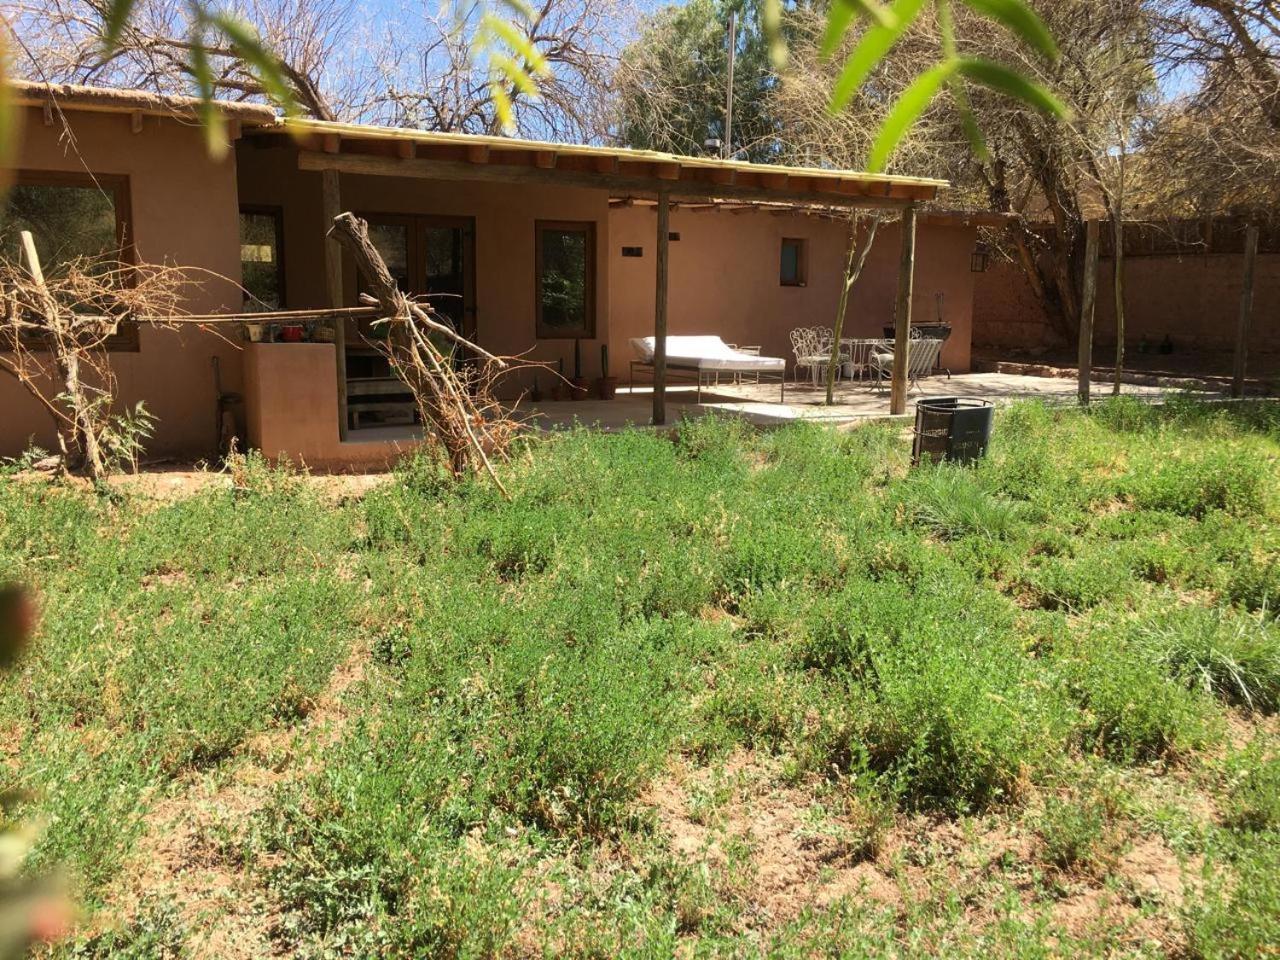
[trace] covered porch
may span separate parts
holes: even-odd
[[[869,175],[848,171],[788,168],[624,150],[293,120],[245,137],[237,152],[243,209],[279,209],[282,307],[334,311],[354,308],[362,282],[334,241],[321,239],[333,217],[344,209],[419,238],[406,242],[407,260],[433,257],[428,236],[457,236],[463,258],[451,273],[457,276],[458,326],[486,350],[547,363],[551,371],[624,379],[638,317],[632,307],[626,324],[614,323],[619,301],[636,303],[637,270],[649,272],[651,321],[645,330],[656,342],[650,390],[621,396],[596,420],[664,424],[671,418],[666,401],[683,407],[683,393],[672,389],[664,351],[671,312],[669,294],[672,260],[681,261],[680,234],[672,229],[672,210],[726,202],[817,206],[834,214],[857,209],[878,210],[896,222],[897,276],[889,263],[876,269],[878,280],[896,285],[874,322],[911,317],[917,204],[935,198],[941,181]],[[369,369],[369,353],[357,318],[347,314],[308,342],[248,344],[245,356],[245,402],[248,440],[271,456],[289,455],[326,466],[368,461],[375,444],[412,439],[414,425],[363,418],[364,408],[397,391],[386,373]],[[535,292],[544,257],[541,234],[548,225],[568,231],[581,227],[590,268],[584,324],[566,331],[544,321]],[[635,239],[609,236],[609,213],[620,203],[645,203],[653,212],[643,261],[626,260],[626,289],[613,285],[609,263],[619,243],[622,257],[635,257]],[[675,328],[720,334],[730,319],[713,309],[680,316]],[[891,391],[874,402],[883,412],[906,409],[906,379],[895,370]],[[546,369],[511,378],[511,397],[530,392],[539,375],[544,392],[551,374]],[[430,270],[409,262],[395,279],[412,294]],[[803,312],[777,315],[777,330],[820,317]],[[899,324],[904,369],[908,324]]]

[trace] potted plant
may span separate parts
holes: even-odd
[[[582,375],[581,356],[581,339],[574,339],[574,374],[570,396],[571,400],[582,400],[588,395],[589,381]]]
[[[561,401],[567,399],[568,387],[567,382],[563,376],[563,358],[558,357],[556,360],[556,370],[551,382],[550,397],[551,401]]]
[[[602,344],[600,348],[601,360],[601,375],[596,382],[596,388],[599,398],[603,400],[610,400],[615,396],[617,385],[617,378],[609,375],[608,348],[607,344]]]

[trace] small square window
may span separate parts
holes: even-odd
[[[807,255],[807,241],[799,238],[783,238],[781,242],[780,259],[780,284],[786,286],[805,286],[806,282]]]
[[[623,246],[621,249],[621,255],[624,257],[638,258],[643,257],[643,247],[639,246]]]

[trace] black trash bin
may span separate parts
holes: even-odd
[[[984,455],[990,439],[994,409],[991,401],[977,398],[961,397],[938,397],[918,401],[917,406],[912,457],[913,466],[926,458],[934,462],[945,460],[960,463],[970,463]]]

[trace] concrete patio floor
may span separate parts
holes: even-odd
[[[835,406],[825,406],[825,388],[806,383],[787,383],[785,402],[779,402],[778,383],[704,386],[701,403],[697,403],[695,387],[682,384],[667,388],[667,417],[669,424],[684,416],[697,416],[715,412],[739,416],[759,425],[776,425],[798,420],[809,420],[836,425],[889,416],[888,390],[878,394],[870,385],[855,381],[837,383]],[[1058,378],[992,373],[978,373],[931,377],[922,381],[909,397],[908,414],[914,416],[914,401],[931,396],[963,396],[989,399],[1000,405],[1027,398],[1040,398],[1053,403],[1072,403],[1076,396],[1076,381]],[[578,424],[614,430],[630,425],[648,425],[651,414],[651,387],[638,387],[633,390],[619,389],[616,399],[549,402],[521,406],[522,413],[541,429],[560,429]],[[1157,387],[1125,385],[1122,393],[1150,400],[1178,391]],[[1100,399],[1110,395],[1110,381],[1094,381],[1093,394]]]
[[[696,388],[686,384],[671,385],[667,391],[667,424],[677,423],[680,418],[717,413],[738,416],[763,427],[803,420],[839,425],[889,416],[889,391],[877,392],[867,383],[843,381],[837,385],[835,406],[824,406],[825,389],[808,383],[787,382],[785,402],[779,402],[779,383],[703,386],[701,403],[697,402]],[[579,425],[611,430],[650,425],[652,389],[647,387],[619,388],[614,400],[544,401],[537,404],[523,403],[517,409],[517,415],[541,430],[567,429]],[[908,416],[914,416],[914,402],[929,396],[963,396],[989,399],[1000,405],[1027,398],[1040,398],[1052,403],[1073,403],[1077,393],[1074,379],[995,373],[973,373],[932,377],[921,381],[908,400]],[[358,443],[414,440],[421,437],[421,427],[402,425],[352,430],[347,442]],[[1150,400],[1180,391],[1169,388],[1124,384],[1123,394]],[[1092,385],[1095,398],[1110,396],[1111,382],[1097,379]]]

